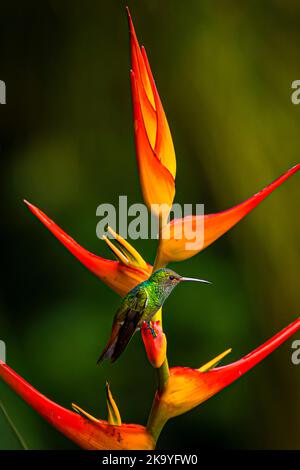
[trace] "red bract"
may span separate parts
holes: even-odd
[[[90,417],[86,412],[84,416],[78,413],[66,409],[47,398],[39,392],[2,361],[0,361],[0,377],[23,399],[48,422],[63,434],[82,448],[88,450],[123,450],[130,449],[143,450],[154,449],[154,444],[153,439],[144,426],[132,424],[123,424],[119,426],[112,425],[107,422]]]
[[[141,329],[142,337],[147,355],[149,361],[154,368],[160,368],[166,358],[167,344],[166,336],[163,332],[160,321],[153,322],[151,321],[149,325],[145,321]]]
[[[141,265],[140,258],[137,263],[133,263],[131,259],[125,264],[123,252],[122,254],[118,248],[113,252],[117,255],[119,252],[120,261],[110,260],[103,258],[92,253],[81,246],[55,223],[43,212],[28,201],[24,201],[30,210],[75,257],[87,268],[107,285],[119,294],[123,296],[139,283],[148,278],[153,268],[145,262]]]

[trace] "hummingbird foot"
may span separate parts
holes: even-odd
[[[149,329],[154,339],[155,338],[157,337],[157,335],[154,329],[151,325],[151,322],[149,321],[145,323],[147,324],[147,330]]]

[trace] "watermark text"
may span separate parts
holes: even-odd
[[[6,346],[4,341],[0,340],[0,360],[4,362],[6,362]]]
[[[300,340],[294,340],[291,347],[294,351],[292,354],[291,359],[292,364],[297,365],[299,365],[300,363]]]
[[[6,86],[4,81],[0,80],[0,104],[6,104]]]
[[[96,216],[101,218],[96,227],[96,234],[98,238],[102,239],[104,235],[113,238],[111,234],[107,233],[107,226],[109,226],[116,232],[117,232],[125,239],[129,237],[133,240],[142,239],[157,239],[159,231],[159,223],[157,214],[168,214],[167,224],[161,229],[161,236],[163,239],[184,240],[186,245],[186,249],[191,250],[202,249],[204,242],[204,204],[182,204],[174,203],[171,208],[165,205],[152,204],[150,214],[146,205],[141,203],[135,203],[128,206],[127,196],[121,195],[119,198],[119,204],[118,208],[109,203],[103,203],[98,206],[96,210]]]
[[[291,88],[295,90],[291,95],[291,100],[294,105],[299,105],[300,103],[300,80],[294,80],[291,85]]]

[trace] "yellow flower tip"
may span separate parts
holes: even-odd
[[[73,403],[71,405],[73,410],[82,416],[86,418],[90,421],[94,422],[98,424],[99,422],[99,420],[88,413],[82,409],[77,405]]]
[[[210,361],[202,366],[198,369],[196,369],[200,372],[206,372],[210,370],[214,367],[219,364],[220,361],[232,351],[232,348],[227,349],[227,350],[220,354]]]
[[[108,419],[108,423],[117,426],[121,426],[122,424],[121,417],[118,408],[114,399],[111,392],[110,387],[108,382],[106,382],[106,399],[107,403]]]
[[[127,265],[129,264],[129,260],[128,259],[124,254],[118,247],[114,245],[110,239],[104,235],[102,238],[105,241],[109,248],[116,257],[121,264]]]
[[[102,236],[102,238],[107,244],[110,249],[115,255],[119,261],[125,265],[130,265],[141,269],[148,270],[148,266],[146,262],[134,247],[128,242],[120,235],[113,230],[108,224],[106,227],[106,231],[110,233],[113,237],[117,246],[105,235]]]
[[[113,227],[111,227],[107,224],[105,228],[107,232],[109,232],[115,239],[122,238],[122,237],[115,232],[112,228]]]

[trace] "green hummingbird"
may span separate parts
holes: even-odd
[[[97,363],[105,359],[111,359],[112,363],[118,358],[125,349],[135,332],[142,326],[143,322],[148,322],[148,327],[151,319],[162,306],[167,298],[178,284],[183,281],[196,281],[210,284],[211,282],[199,279],[183,277],[170,269],[163,268],[156,271],[145,281],[141,283],[131,290],[123,299],[119,308],[114,317],[110,339],[109,340]]]

